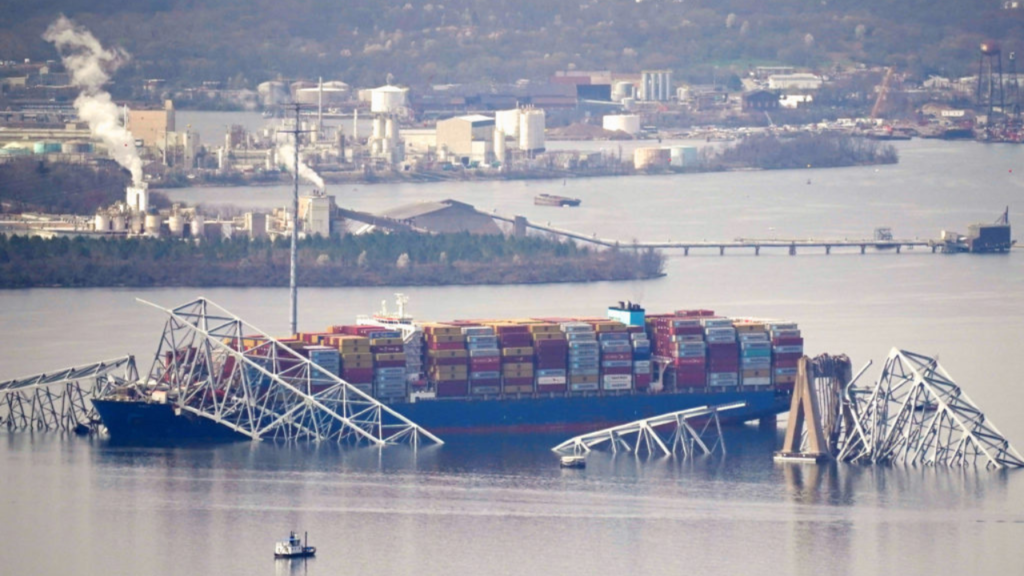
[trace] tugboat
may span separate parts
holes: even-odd
[[[296,533],[292,530],[287,540],[280,541],[276,543],[274,554],[275,558],[303,558],[315,556],[316,548],[308,545],[308,533],[304,534],[305,543],[299,539]]]

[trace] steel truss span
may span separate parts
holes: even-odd
[[[49,430],[88,432],[98,427],[100,420],[90,400],[104,396],[108,391],[138,381],[138,375],[133,356],[120,358],[7,381],[0,383],[0,425],[12,431]]]
[[[988,468],[1023,467],[1024,463],[1020,455],[934,358],[894,348],[889,355],[878,383],[872,388],[847,387],[844,402],[845,435],[837,459],[851,462],[872,463],[898,463],[914,465],[963,467],[983,464]]]
[[[719,419],[719,412],[746,407],[746,402],[700,407],[665,414],[600,430],[572,438],[551,449],[557,453],[585,454],[596,448],[606,446],[615,453],[621,450],[625,452],[668,455],[680,452],[684,458],[696,455],[709,455],[719,450],[724,454],[726,450]],[[690,420],[704,420],[704,424],[699,430],[690,424]]]
[[[148,378],[134,389],[144,397],[166,394],[166,401],[180,411],[211,420],[254,440],[306,441],[379,446],[401,443],[417,446],[422,443],[443,444],[439,438],[271,337],[206,299],[201,298],[170,310],[144,301],[169,315]]]

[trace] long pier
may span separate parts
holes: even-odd
[[[762,248],[785,249],[789,255],[796,255],[798,250],[815,249],[823,249],[826,254],[831,254],[833,249],[859,249],[860,254],[865,254],[868,248],[892,250],[900,254],[904,249],[927,248],[933,253],[938,251],[945,245],[941,241],[897,239],[884,240],[864,239],[856,240],[841,239],[756,239],[738,238],[732,241],[628,242],[591,236],[550,226],[533,223],[521,216],[509,217],[491,213],[493,219],[512,224],[515,235],[525,235],[527,228],[611,248],[658,249],[681,249],[687,257],[691,250],[717,250],[720,255],[725,255],[727,250],[752,250],[754,255],[760,255]]]

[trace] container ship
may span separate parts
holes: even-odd
[[[709,310],[686,310],[650,315],[637,304],[622,302],[608,308],[603,318],[538,317],[519,319],[418,322],[404,314],[404,302],[400,297],[398,313],[359,317],[354,324],[331,326],[320,332],[301,333],[278,341],[435,434],[564,432],[580,433],[687,408],[744,401],[747,406],[723,416],[723,421],[741,422],[772,417],[788,410],[803,346],[802,334],[795,323],[723,317]],[[149,398],[135,401],[95,400],[97,410],[113,438],[225,439],[236,435],[229,428],[174,410],[172,404]]]

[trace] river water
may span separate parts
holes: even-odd
[[[839,466],[774,466],[770,456],[782,433],[745,428],[727,433],[728,456],[688,462],[594,455],[585,471],[560,471],[548,448],[565,438],[545,436],[453,438],[441,448],[366,450],[240,444],[216,447],[140,448],[48,434],[0,434],[0,563],[5,574],[628,574],[675,572],[749,574],[909,574],[1020,573],[1024,532],[1024,475],[1020,472]],[[597,315],[613,301],[632,299],[655,311],[704,306],[729,315],[788,319],[801,323],[808,353],[847,353],[857,368],[872,359],[871,379],[893,346],[939,356],[943,365],[1011,440],[1024,444],[1024,360],[1019,352],[1024,316],[1024,253],[997,256],[945,255],[917,252],[836,253],[672,256],[662,280],[578,285],[310,289],[300,291],[300,329],[314,329],[375,310],[397,290],[411,295],[411,312],[421,318]],[[935,238],[942,229],[965,231],[967,223],[992,220],[1021,194],[1024,157],[1018,147],[915,141],[900,144],[901,163],[890,167],[533,182],[354,185],[329,190],[343,206],[372,211],[414,201],[451,198],[579,231],[629,240],[835,237],[868,238],[876,226],[892,226],[898,238]],[[286,289],[47,290],[0,291],[0,379],[132,353],[147,367],[163,322],[160,311],[135,302],[136,297],[170,307],[203,294],[273,335],[287,332]],[[242,206],[278,206],[288,202],[289,186],[254,189],[186,189],[172,192],[175,199]],[[319,557],[304,563],[274,562],[270,548],[291,529],[308,530]],[[531,199],[538,191],[578,196],[584,203],[576,210],[534,207]]]

